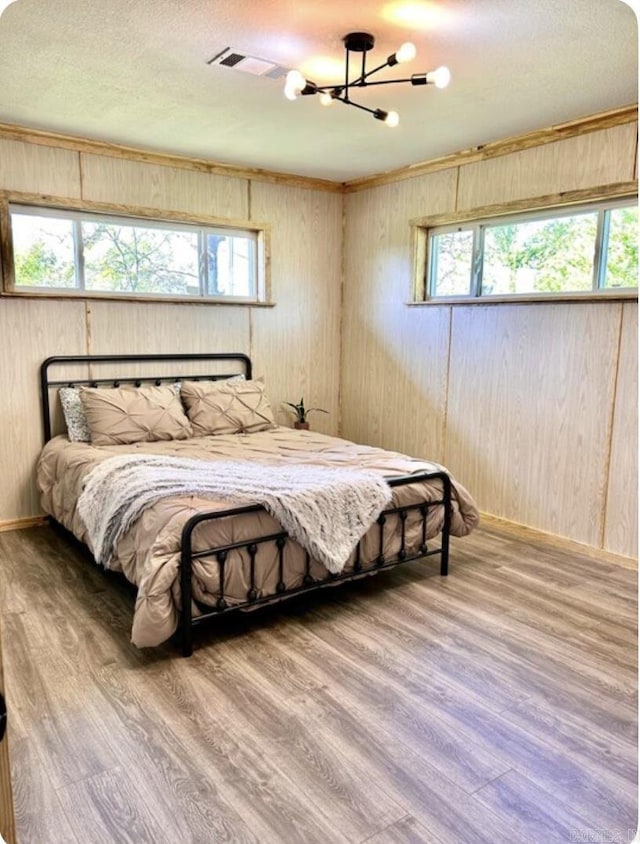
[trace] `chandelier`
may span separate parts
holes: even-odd
[[[297,70],[292,70],[287,74],[284,93],[288,99],[294,100],[300,95],[305,96],[319,94],[319,99],[322,105],[328,106],[337,101],[352,106],[369,113],[376,119],[391,127],[398,126],[399,116],[397,112],[369,108],[351,99],[352,89],[364,88],[373,86],[408,82],[415,86],[432,84],[439,88],[445,88],[449,83],[451,77],[449,69],[443,66],[429,72],[414,74],[409,77],[398,79],[381,79],[371,80],[372,76],[385,68],[408,62],[416,57],[416,47],[410,42],[403,43],[398,50],[387,58],[385,62],[367,71],[366,66],[366,55],[374,46],[376,38],[368,32],[354,32],[346,35],[343,39],[346,53],[344,82],[321,86],[307,79]],[[355,64],[358,52],[361,56],[359,74],[350,81],[350,64]]]

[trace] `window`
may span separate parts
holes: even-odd
[[[595,293],[620,289],[636,289],[638,282],[638,209],[635,200],[626,199],[587,205],[515,214],[419,230],[426,239],[426,260],[419,270],[419,299],[430,299],[453,296],[484,297],[517,295]]]
[[[12,204],[10,210],[14,263],[14,287],[16,291],[45,292],[70,292],[138,297],[192,297],[256,302],[264,300],[262,231],[258,229],[240,229],[139,218]]]

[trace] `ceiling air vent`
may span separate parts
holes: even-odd
[[[228,47],[206,62],[209,66],[216,65],[252,75],[265,77],[277,80],[283,78],[291,68],[282,66],[274,61],[250,55]]]

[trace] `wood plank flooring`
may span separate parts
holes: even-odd
[[[632,841],[637,818],[637,576],[632,570],[502,532],[492,525],[453,543],[450,578],[440,579],[433,559],[256,613],[221,620],[215,628],[197,631],[195,656],[184,661],[171,644],[142,652],[128,642],[134,596],[124,582],[102,573],[79,550],[47,526],[0,534],[0,598],[17,829],[19,844],[231,842],[353,844],[568,842],[572,840]]]

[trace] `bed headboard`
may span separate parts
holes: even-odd
[[[52,436],[52,391],[67,386],[117,387],[124,384],[139,386],[145,383],[159,385],[165,382],[169,383],[185,379],[194,380],[219,380],[243,373],[248,380],[252,377],[252,366],[250,358],[242,353],[217,353],[195,354],[86,355],[49,357],[41,364],[40,373],[41,401],[44,441],[48,442]],[[158,371],[163,370],[160,374],[151,371],[155,366]],[[51,368],[56,372],[55,378],[50,373]]]

